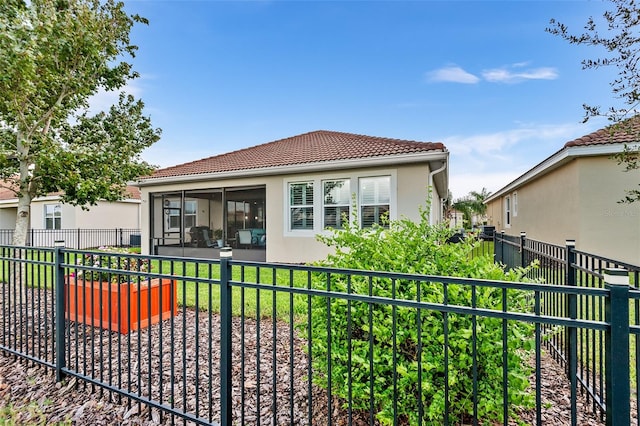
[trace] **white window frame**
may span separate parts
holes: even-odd
[[[518,193],[517,191],[512,194],[512,217],[516,217],[518,214]]]
[[[62,229],[62,206],[59,202],[55,204],[44,204],[44,229],[53,230],[57,230]],[[51,221],[52,227],[49,227],[49,221]]]
[[[363,176],[358,179],[358,189],[359,193],[358,202],[358,212],[359,226],[364,228],[363,223],[364,216],[363,212],[366,207],[372,207],[386,206],[389,213],[389,217],[390,219],[392,185],[391,176],[387,175],[379,175],[377,176]],[[368,203],[363,200],[364,194],[362,188],[365,181],[373,181],[374,185],[374,195],[375,199],[374,202]],[[388,198],[385,203],[379,200],[380,190],[380,185],[377,183],[382,179],[388,179]],[[368,228],[372,227],[374,223],[381,225],[379,221],[381,215],[377,213],[378,221],[372,223]]]
[[[287,183],[287,228],[288,232],[297,233],[313,233],[317,225],[317,219],[315,221],[317,209],[316,197],[318,196],[318,191],[316,191],[317,183],[312,180],[305,180],[303,181],[295,181]],[[311,204],[307,203],[301,204],[292,204],[292,189],[298,185],[310,186],[312,190]],[[308,209],[311,208],[311,213],[312,227],[294,228],[292,217],[295,210],[298,209]],[[308,201],[306,196],[305,194],[305,201]]]
[[[180,204],[180,199],[166,199],[165,203],[169,202],[165,207],[165,227],[166,231],[171,232],[178,232],[180,231],[181,215],[182,207]],[[171,227],[172,222],[172,218],[178,216],[178,227]]]
[[[189,229],[193,226],[197,226],[198,200],[185,200],[184,205],[184,224],[185,229]],[[192,224],[187,223],[189,222],[188,218],[192,219]],[[191,211],[187,206],[188,205],[192,207]]]
[[[310,175],[300,175],[282,180],[283,201],[282,206],[283,237],[298,237],[305,238],[314,237],[318,234],[328,234],[333,231],[324,228],[323,181],[350,180],[350,194],[355,197],[357,211],[360,212],[360,198],[359,179],[388,176],[390,177],[389,220],[397,219],[398,202],[397,197],[397,169],[378,169],[374,173],[363,171],[357,171],[347,174],[343,172],[336,174],[329,172]],[[290,185],[297,183],[313,183],[314,189],[313,205],[314,219],[313,229],[291,229]],[[351,198],[349,220],[352,221],[353,198]]]
[[[322,228],[326,229],[330,227],[336,229],[343,229],[342,222],[343,209],[346,208],[347,220],[351,220],[351,179],[343,179],[328,179],[322,180]],[[344,182],[348,194],[346,199],[341,199],[332,203],[327,203],[326,194],[326,185],[330,183],[334,183],[337,182]],[[336,215],[335,224],[327,224],[327,209],[335,209],[341,213]]]
[[[511,197],[512,196],[509,195],[505,196],[504,215],[505,215],[504,219],[505,223],[505,228],[510,228],[511,224],[512,207],[511,202]]]

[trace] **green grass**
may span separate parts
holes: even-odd
[[[488,241],[480,240],[477,247],[475,247],[471,253],[472,258],[480,256],[487,255],[493,257],[494,251],[494,241]]]

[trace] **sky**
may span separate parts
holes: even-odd
[[[419,141],[444,143],[450,153],[450,189],[455,199],[483,188],[494,192],[560,149],[567,142],[605,126],[605,120],[591,120],[583,124],[583,103],[609,107],[615,102],[609,84],[616,75],[616,69],[582,70],[582,59],[603,57],[598,48],[573,45],[544,31],[552,18],[566,24],[571,32],[580,32],[590,16],[599,17],[611,4],[598,1],[356,1],[311,1],[127,0],[126,10],[146,17],[151,23],[133,27],[130,40],[140,48],[132,62],[141,77],[128,83],[127,90],[144,101],[153,125],[162,129],[162,139],[142,154],[145,160],[162,168],[317,130],[327,130]],[[101,93],[93,99],[92,106],[116,101],[117,95]]]

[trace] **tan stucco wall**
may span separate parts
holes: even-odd
[[[572,239],[577,238],[579,225],[576,219],[579,209],[578,171],[576,162],[574,161],[508,193],[489,204],[487,213],[490,219],[490,224],[496,227],[496,232],[503,230],[510,235],[518,235],[524,231],[528,236],[537,240],[558,244],[564,244],[566,239]],[[511,226],[506,224],[505,213],[505,196],[510,196],[512,200],[512,211],[514,194],[517,193],[517,211],[511,216]]]
[[[324,258],[332,250],[316,240],[314,232],[291,232],[287,230],[287,186],[289,182],[314,180],[318,182],[325,179],[352,179],[352,193],[359,177],[387,175],[391,175],[392,195],[391,201],[392,211],[392,218],[407,217],[415,220],[419,217],[418,206],[424,205],[427,197],[427,187],[429,168],[427,164],[378,169],[355,169],[322,173],[287,175],[213,181],[141,187],[143,203],[141,228],[143,236],[142,240],[143,252],[147,254],[150,248],[148,235],[150,231],[149,222],[149,194],[181,190],[206,189],[224,187],[228,188],[242,186],[265,185],[266,199],[265,209],[267,242],[266,253],[266,261],[271,262],[302,263]],[[436,208],[440,205],[439,196]],[[318,190],[317,197],[322,196]]]
[[[0,229],[14,229],[16,222],[17,208],[13,207],[14,208],[4,208],[0,209]]]
[[[128,201],[126,202],[100,202],[95,206],[90,206],[88,211],[83,210],[79,207],[75,207],[75,226],[71,227],[82,229],[112,229],[116,228],[133,229],[140,229],[140,202],[136,201]],[[64,222],[64,217],[65,211],[63,211],[63,228],[65,227]]]
[[[128,201],[126,202],[99,202],[94,206],[88,206],[89,210],[83,210],[81,207],[68,204],[61,204],[61,229],[113,229],[117,228],[134,229],[139,229],[140,225],[140,201]],[[42,199],[38,200],[34,200],[31,205],[31,225],[32,229],[45,229],[45,205],[52,204],[60,204],[59,199]]]
[[[34,200],[31,205],[31,229],[45,229],[45,205],[54,204],[60,204],[59,199],[44,199]],[[76,207],[66,204],[61,204],[61,229],[71,229],[76,228]]]
[[[640,182],[640,171],[624,172],[622,166],[618,166],[615,161],[605,157],[592,157],[579,160],[580,185],[580,205],[581,215],[579,235],[576,245],[578,249],[591,253],[637,265],[640,265],[640,203],[624,204],[618,202],[625,196],[625,189],[635,189]]]
[[[513,216],[511,227],[506,227],[504,221],[504,199],[507,194],[488,203],[487,214],[498,232],[503,228],[509,235],[517,235],[524,230],[528,237],[541,241],[563,245],[567,239],[575,239],[577,249],[587,252],[625,262],[640,265],[640,203],[628,204],[617,203],[623,198],[625,189],[636,188],[640,180],[640,172],[623,172],[621,166],[607,156],[598,157],[580,157],[512,191],[508,195],[517,192],[518,202],[517,216]]]

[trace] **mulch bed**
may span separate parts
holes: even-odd
[[[217,398],[219,387],[219,322],[218,315],[187,309],[170,321],[124,336],[83,326],[71,330],[73,361],[82,374],[107,380],[112,373],[112,384],[122,379],[125,389],[171,404],[204,418],[219,419],[219,402]],[[328,423],[326,392],[314,386],[309,390],[304,340],[293,333],[292,341],[290,324],[264,319],[260,321],[234,318],[233,413],[236,424],[256,424],[259,417],[261,424],[307,424],[311,409],[311,424],[323,425]],[[18,424],[46,424],[65,422],[77,425],[155,425],[171,422],[170,416],[136,403],[73,378],[56,384],[52,371],[0,352],[0,407],[11,405],[16,414],[13,420]],[[570,425],[569,387],[563,371],[553,359],[543,353],[542,366],[542,425]],[[578,425],[603,425],[602,421],[591,413],[590,404],[580,396]],[[332,405],[332,418],[337,425],[347,424],[348,415],[337,402]],[[535,424],[535,410],[519,413],[525,424]],[[353,425],[368,424],[367,413],[354,413]],[[296,361],[291,368],[291,354]],[[243,366],[239,361],[243,356],[245,361]],[[309,409],[309,391],[312,405]]]

